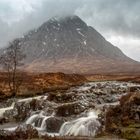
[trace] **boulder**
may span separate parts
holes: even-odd
[[[134,93],[130,93],[124,96],[120,99],[120,105],[118,105],[114,107],[110,107],[106,114],[106,120],[105,124],[106,128],[106,131],[117,134],[123,135],[124,138],[128,138],[128,134],[127,137],[125,134],[129,132],[127,131],[134,130],[135,132],[139,132],[139,127],[134,127],[138,124],[140,124],[140,92],[136,92]],[[135,136],[135,133],[130,133],[134,136],[131,137]],[[129,129],[130,128],[132,129]]]
[[[56,92],[58,93],[49,93],[48,96],[48,100],[51,101],[62,103],[65,102],[69,102],[74,101],[74,100],[76,96],[77,95],[73,92],[67,93],[68,92],[64,93]]]
[[[56,117],[52,117],[46,120],[46,131],[52,133],[58,133],[61,127],[64,122],[65,121],[61,118]]]
[[[59,116],[67,117],[68,116],[75,115],[79,114],[85,110],[85,107],[80,104],[81,103],[73,102],[75,103],[71,103],[63,104],[61,105],[56,108],[56,115]]]

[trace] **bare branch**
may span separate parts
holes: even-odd
[[[25,56],[21,51],[21,43],[19,39],[15,39],[13,42],[9,43],[9,46],[5,49],[4,53],[0,56],[0,65],[2,66],[3,70],[7,72],[8,74],[9,88],[13,95],[15,95],[17,93],[18,89],[21,84],[19,81],[22,81],[17,72],[18,72],[20,66],[24,64],[22,62],[25,57]]]

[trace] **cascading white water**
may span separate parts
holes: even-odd
[[[43,99],[44,100],[48,97],[46,96],[38,96],[34,97],[26,98],[23,99],[19,99],[18,102],[28,102],[34,99],[38,100]]]
[[[33,115],[27,119],[26,124],[33,124],[34,121],[38,118],[38,114],[35,114]]]
[[[0,110],[0,117],[3,117],[4,112],[8,110],[12,110],[14,107],[15,103],[14,101],[10,107],[2,108]]]
[[[26,124],[30,124],[36,127],[37,129],[41,131],[45,130],[46,126],[46,120],[50,118],[51,117],[52,117],[52,115],[50,116],[46,116],[42,114],[45,112],[41,111],[39,114],[35,114],[31,116],[27,119]],[[35,126],[35,122],[38,121],[36,125],[37,126]]]
[[[46,128],[46,120],[50,118],[52,116],[46,116],[48,117],[44,117],[42,121],[40,129],[43,130],[47,129]]]
[[[17,102],[28,102],[34,99],[39,100],[42,98],[43,100],[47,99],[47,96],[35,96],[37,97],[33,97],[22,99],[17,100]],[[3,115],[5,111],[14,109],[15,103],[14,101],[10,107],[0,108],[0,117],[3,117]]]
[[[36,119],[39,118],[43,117],[44,116],[43,113],[45,112],[42,111],[40,112],[38,113],[40,114],[34,114],[31,116],[26,120],[26,124],[33,124]]]
[[[59,134],[63,136],[95,136],[97,131],[101,125],[100,124],[98,120],[97,121],[98,115],[94,112],[90,112],[87,117],[83,117],[76,120],[64,123],[61,128]]]

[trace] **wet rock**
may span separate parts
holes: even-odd
[[[61,127],[64,122],[64,120],[62,118],[52,117],[46,120],[46,131],[52,133],[58,133]]]
[[[8,122],[8,120],[4,117],[0,117],[0,124],[3,124]]]
[[[67,116],[79,114],[85,110],[85,107],[83,106],[79,103],[69,103],[61,105],[56,108],[56,114],[57,116],[61,116],[66,117]]]
[[[115,89],[111,89],[110,92],[112,94],[117,94],[118,92],[119,91]]]
[[[25,125],[27,126],[20,126],[16,129],[14,133],[15,133],[18,138],[19,138],[28,139],[26,138],[30,139],[34,138],[38,138],[38,131],[30,125]]]
[[[100,88],[102,87],[102,84],[101,83],[97,83],[97,87]]]
[[[94,90],[96,87],[96,85],[93,85],[91,88],[91,90]]]
[[[26,125],[28,126],[19,126],[16,130],[12,132],[10,131],[0,130],[0,139],[3,140],[11,140],[9,139],[14,140],[19,140],[19,139],[23,140],[27,139],[38,138],[39,136],[38,135],[38,131],[30,125]]]
[[[106,96],[104,97],[104,101],[107,103],[112,103],[117,101],[115,97],[112,96],[114,95],[110,96]]]
[[[10,131],[0,130],[0,140],[10,140],[15,139],[13,140],[18,140],[18,138],[15,138],[13,133],[9,132]]]
[[[10,106],[14,103],[12,102],[17,102],[17,99],[15,98],[10,98],[12,99],[8,99],[6,102],[7,106]]]
[[[9,121],[14,121],[18,122],[23,121],[28,117],[29,117],[31,112],[43,109],[42,101],[40,101],[33,99],[35,100],[33,100],[30,102],[19,102],[15,103],[14,108],[11,110],[7,110],[4,114],[4,116],[8,118]]]
[[[98,105],[99,104],[103,104],[104,103],[104,99],[100,98],[97,100]]]
[[[132,92],[140,91],[140,86],[131,86],[130,88],[129,86],[129,91]]]
[[[127,128],[130,128],[130,126],[140,124],[140,92],[135,92],[137,93],[131,93],[124,96],[120,99],[120,105],[113,107],[109,108],[109,109],[106,114],[106,130],[112,133],[115,133],[120,132],[125,138],[129,138],[124,135],[127,134],[123,131],[124,129],[127,130]],[[135,131],[138,131],[138,128],[135,128]],[[135,134],[131,134],[134,136],[135,136]],[[134,127],[131,128],[134,129]]]
[[[60,103],[74,101],[76,97],[76,94],[73,92],[69,92],[71,93],[49,93],[48,98],[49,101],[59,102]]]
[[[6,111],[4,114],[5,117],[6,115],[7,119],[8,117],[10,121],[16,121],[16,122],[25,120],[25,119],[29,114],[30,107],[28,103],[18,102],[20,103],[16,103],[14,109]]]

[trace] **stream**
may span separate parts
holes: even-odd
[[[102,126],[102,124],[99,118],[100,115],[104,116],[108,107],[118,105],[119,103],[119,99],[124,95],[128,93],[130,87],[139,86],[140,88],[140,85],[127,82],[106,81],[104,82],[93,82],[85,83],[84,85],[71,88],[64,93],[55,93],[45,94],[44,96],[40,96],[21,99],[16,99],[16,101],[12,103],[10,107],[0,108],[0,118],[5,117],[9,119],[9,120],[13,119],[13,121],[0,125],[0,129],[2,129],[10,131],[14,131],[19,125],[22,126],[29,124],[36,128],[41,135],[45,135],[46,133],[50,135],[67,136],[90,136],[94,137],[99,131]],[[21,121],[15,121],[15,117],[19,116],[23,117],[21,113],[22,106],[23,108],[23,113],[29,114]],[[36,100],[35,105],[28,105],[34,100]]]

